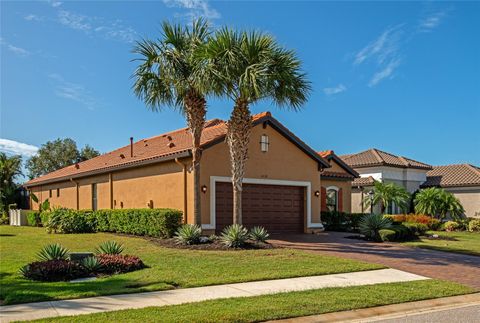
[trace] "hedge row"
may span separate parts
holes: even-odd
[[[62,208],[40,213],[40,219],[41,223],[49,232],[60,233],[78,233],[101,232],[109,232],[161,237],[171,237],[177,230],[181,224],[182,218],[182,212],[174,209],[126,209],[104,210],[90,211],[92,210],[77,210]],[[33,219],[31,225],[39,226],[37,220],[39,216],[29,214],[28,217]]]
[[[337,231],[357,231],[360,219],[366,214],[362,213],[351,213],[332,211],[321,211],[321,220],[324,225],[326,230]]]

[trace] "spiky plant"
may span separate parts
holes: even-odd
[[[257,227],[253,227],[250,231],[250,239],[256,242],[261,242],[265,243],[269,237],[269,235],[267,231],[264,227],[256,226]]]
[[[239,224],[234,224],[225,228],[222,232],[220,239],[222,243],[228,247],[233,248],[239,248],[244,246],[249,237],[248,230],[243,226]]]
[[[384,213],[387,208],[391,205],[394,204],[400,208],[404,212],[408,210],[409,203],[410,199],[410,194],[402,187],[394,183],[384,183],[379,181],[375,181],[374,185],[373,196],[373,200],[368,196],[365,197],[363,203],[368,207],[379,204],[381,207],[381,213]]]
[[[107,241],[102,243],[95,249],[95,253],[98,254],[106,254],[115,255],[120,254],[124,251],[124,246],[115,241]]]
[[[61,245],[57,243],[58,244],[50,244],[45,246],[41,249],[37,255],[37,257],[40,261],[57,260],[65,260],[68,258],[69,254],[69,250],[65,248]]]
[[[200,242],[200,238],[201,234],[202,231],[200,226],[195,224],[183,224],[178,230],[175,235],[174,239],[178,244],[189,245],[197,244]]]
[[[250,110],[250,105],[264,99],[270,100],[279,107],[286,107],[296,111],[306,102],[308,94],[311,88],[305,74],[301,69],[301,62],[293,51],[283,48],[269,35],[256,32],[240,32],[226,28],[216,32],[207,43],[204,50],[201,54],[212,75],[208,78],[211,83],[216,95],[230,98],[234,103],[230,118],[227,124],[226,140],[229,147],[233,189],[233,223],[242,224],[242,183],[245,173],[246,164],[248,157],[248,148],[252,126],[252,116]]]
[[[93,256],[89,256],[91,257],[84,258],[81,263],[81,264],[89,273],[93,273],[97,272],[101,269],[102,265],[101,264],[97,258]]]
[[[383,229],[388,229],[392,226],[392,222],[389,218],[384,216],[380,214],[369,214],[364,216],[363,216],[359,223],[359,231],[369,239],[376,241],[381,241],[380,234],[379,236],[379,231]]]

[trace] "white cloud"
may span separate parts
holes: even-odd
[[[90,94],[83,85],[66,81],[61,75],[54,73],[48,75],[50,79],[51,79],[55,82],[55,86],[54,91],[55,95],[62,98],[75,101],[80,103],[90,110],[93,110],[98,103],[96,99],[92,96]]]
[[[31,54],[28,50],[25,49],[14,45],[8,42],[2,38],[0,38],[0,45],[2,45],[4,46],[10,51],[17,55],[25,57]]]
[[[20,155],[28,157],[30,157],[36,154],[39,148],[35,146],[15,141],[7,139],[0,138],[0,151],[4,152],[11,155]]]
[[[419,31],[424,32],[430,32],[441,24],[441,23],[447,15],[447,10],[443,10],[441,11],[437,11],[429,14],[421,19],[419,23]]]
[[[55,8],[60,6],[64,3],[56,0],[47,0],[50,5],[51,6]]]
[[[335,87],[325,88],[323,89],[324,93],[328,96],[338,94],[347,90],[346,86],[342,85],[344,84],[340,84]]]
[[[66,10],[59,10],[58,15],[58,21],[62,24],[73,29],[84,31],[88,31],[92,29],[91,24],[87,21],[89,20],[87,16],[81,15],[76,14]]]
[[[216,9],[212,8],[207,0],[163,0],[164,4],[170,7],[185,9],[187,11],[184,13],[176,14],[178,15],[187,17],[191,19],[202,17],[209,19],[217,19],[221,17],[220,13]]]
[[[375,73],[369,83],[369,87],[373,87],[383,80],[388,78],[392,78],[393,76],[394,71],[397,69],[400,64],[400,60],[401,59],[397,58],[391,61],[381,70]]]
[[[378,63],[382,63],[386,61],[390,55],[394,55],[399,49],[402,34],[403,34],[402,24],[396,26],[388,28],[384,31],[374,40],[358,52],[355,56],[354,64],[358,65],[362,63],[371,58],[377,59]]]
[[[44,17],[33,14],[29,14],[29,15],[24,16],[24,19],[28,21],[43,21],[44,19]]]

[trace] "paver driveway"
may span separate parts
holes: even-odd
[[[324,232],[317,235],[309,234],[273,236],[270,242],[276,245],[326,254],[381,264],[393,268],[429,277],[453,281],[473,287],[480,291],[480,256],[474,256],[424,249],[409,247],[394,243],[375,243],[354,239],[344,238],[355,234],[338,232]]]

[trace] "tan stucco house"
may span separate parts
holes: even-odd
[[[184,212],[184,222],[193,223],[193,176],[191,172],[191,136],[185,127],[162,135],[133,142],[128,145],[95,158],[53,172],[27,182],[25,186],[39,198],[39,202],[49,199],[52,205],[78,209],[158,208],[164,207],[180,209]],[[331,167],[330,163],[297,137],[267,112],[254,116],[243,193],[243,223],[248,226],[262,225],[272,232],[311,232],[323,228],[320,217],[321,205],[321,172]],[[207,121],[201,140],[203,151],[201,163],[201,177],[202,197],[201,204],[202,228],[207,231],[218,231],[232,222],[232,192],[228,148],[225,142],[226,123],[218,119]],[[31,203],[33,208],[38,207],[35,203]]]
[[[333,150],[324,151],[318,152],[319,155],[328,161],[331,167],[322,171],[321,174],[321,195],[322,211],[334,211],[351,213],[351,198],[352,188],[351,184],[354,179],[360,177],[358,173],[345,163],[335,154]]]
[[[423,187],[440,187],[456,196],[464,208],[466,217],[475,217],[480,218],[480,168],[469,164],[453,164],[455,165],[434,166],[433,169],[427,172],[427,181],[420,186]]]

